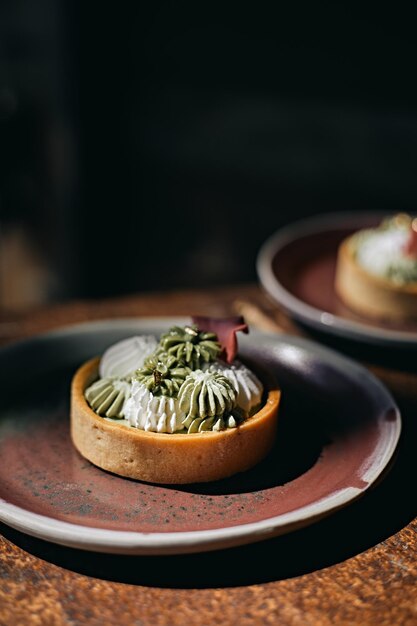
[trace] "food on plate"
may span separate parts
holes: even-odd
[[[257,364],[256,371],[236,358],[237,348],[236,332],[249,332],[242,318],[218,319],[194,316],[190,325],[172,327],[158,338],[151,336],[138,336],[125,339],[109,347],[100,358],[94,358],[80,367],[73,377],[71,395],[71,434],[74,445],[81,454],[98,467],[126,477],[149,482],[174,484],[213,481],[247,470],[265,457],[275,440],[280,391],[275,383],[261,381],[258,370],[262,371],[262,363]]]
[[[417,319],[417,219],[405,214],[398,214],[382,222],[378,227],[360,230],[344,240],[339,247],[335,283],[335,289],[342,301],[355,312],[368,317],[384,320],[410,320]]]

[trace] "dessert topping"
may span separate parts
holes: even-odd
[[[228,365],[221,362],[217,361],[207,366],[209,371],[218,372],[222,374],[231,382],[235,389],[237,394],[236,403],[239,408],[245,417],[248,417],[252,412],[254,408],[258,408],[262,400],[263,386],[255,374],[248,368],[240,362],[236,360],[233,364]]]
[[[160,352],[152,355],[146,359],[143,367],[136,371],[133,377],[141,383],[156,396],[164,395],[165,396],[176,397],[183,382],[191,370],[183,364],[174,356],[170,354]]]
[[[179,403],[177,398],[162,395],[158,396],[154,395],[151,391],[137,380],[132,383],[131,395],[125,406],[125,416],[131,426],[147,431],[163,433],[173,433],[183,430],[182,422],[185,416],[179,409]]]
[[[222,373],[196,370],[187,377],[180,390],[178,398],[180,410],[186,414],[183,424],[189,433],[224,428],[223,419],[231,416],[233,410],[236,406],[236,391],[230,381]]]
[[[193,317],[193,324],[183,327],[175,326],[161,336],[159,344],[154,337],[135,337],[117,343],[105,352],[100,363],[100,379],[88,388],[85,393],[86,399],[95,412],[104,417],[125,418],[130,425],[148,431],[171,433],[181,431],[190,433],[236,427],[240,422],[251,415],[261,402],[263,390],[262,385],[254,373],[237,361],[233,362],[237,349],[236,331],[248,332],[248,328],[241,317],[218,319],[206,317]],[[218,360],[221,355],[225,357],[228,362]]]
[[[352,237],[352,242],[355,247],[356,260],[364,269],[373,275],[388,279],[397,285],[402,285],[417,281],[417,251],[413,253],[417,246],[417,234],[414,230],[415,222],[411,217],[405,214],[398,215],[384,221],[379,228],[362,230]]]
[[[238,316],[223,318],[216,318],[200,316],[193,316],[192,320],[201,330],[213,333],[217,336],[222,348],[222,352],[221,357],[229,363],[232,363],[237,353],[237,343],[236,332],[241,331],[247,334],[249,330],[247,325],[244,321],[244,317]]]
[[[98,380],[88,387],[85,392],[85,396],[90,406],[98,415],[112,418],[121,419],[124,417],[124,411],[125,403],[130,394],[130,384],[126,381],[108,378],[104,378]]]
[[[198,369],[204,363],[212,361],[218,357],[221,351],[221,347],[218,341],[215,333],[202,330],[196,325],[182,327],[175,326],[166,333],[161,336],[160,343],[160,349],[182,361],[188,366],[193,369]]]
[[[407,241],[405,247],[405,253],[411,257],[417,258],[417,218],[414,218],[411,222]]]
[[[146,357],[153,353],[157,347],[157,339],[153,336],[147,336],[135,336],[118,342],[107,349],[102,356],[99,367],[99,373],[101,378],[108,378],[110,377],[123,378],[127,377],[142,366]]]

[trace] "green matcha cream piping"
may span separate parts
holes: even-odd
[[[146,359],[144,365],[141,369],[137,370],[133,377],[141,383],[156,396],[162,396],[177,397],[180,387],[191,370],[187,367],[178,361],[176,357],[167,353],[157,352]]]
[[[90,406],[98,415],[118,419],[124,418],[123,409],[125,401],[130,396],[130,384],[123,380],[107,378],[103,378],[96,381],[86,389],[85,394],[86,399]]]
[[[220,354],[222,349],[220,344],[217,340],[217,335],[213,333],[209,332],[200,331],[196,325],[181,327],[176,326],[172,328],[166,333],[161,336],[160,343],[160,349],[182,361],[193,370],[199,369],[204,364],[215,360]]]
[[[184,427],[188,429],[188,433],[222,429],[227,426],[228,417],[232,417],[232,412],[236,405],[236,392],[233,386],[225,376],[218,373],[198,370],[191,373],[184,382],[179,392],[178,398],[181,411],[187,414],[183,422]]]

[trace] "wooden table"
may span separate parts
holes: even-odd
[[[204,554],[169,557],[134,557],[94,554],[58,546],[31,538],[3,525],[0,539],[0,626],[61,625],[144,625],[275,624],[297,626],[357,625],[410,626],[417,624],[417,570],[416,559],[417,537],[416,503],[417,429],[417,366],[413,369],[413,355],[393,357],[391,366],[387,367],[387,350],[377,356],[369,352],[356,355],[366,360],[391,388],[403,411],[404,427],[402,440],[396,461],[387,476],[359,501],[312,526],[278,538],[239,548]],[[144,295],[101,302],[77,302],[26,315],[0,318],[0,341],[6,342],[70,323],[114,317],[187,315],[191,312],[218,316],[243,311],[249,322],[264,329],[306,334],[275,308],[259,288],[250,285],[209,291]],[[355,352],[355,347],[341,345],[341,349]]]

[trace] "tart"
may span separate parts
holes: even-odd
[[[338,251],[335,281],[335,290],[344,304],[354,311],[366,317],[383,320],[404,321],[417,319],[417,220],[405,214],[399,214],[382,222],[377,228],[360,230],[344,240],[341,244]]]
[[[131,479],[163,484],[181,484],[219,480],[249,469],[262,460],[272,448],[276,434],[278,408],[281,394],[276,383],[269,381],[267,390],[253,371],[236,359],[236,330],[248,330],[241,320],[226,323],[208,318],[193,318],[193,324],[183,328],[174,327],[160,338],[159,342],[154,337],[135,337],[110,347],[101,358],[97,357],[83,364],[73,376],[71,392],[71,434],[74,445],[81,455],[100,468]]]

